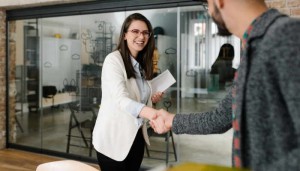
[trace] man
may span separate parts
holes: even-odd
[[[233,127],[234,132],[233,139],[233,166],[247,168],[253,170],[300,170],[300,32],[300,21],[289,17],[280,13],[274,9],[268,9],[264,0],[208,0],[208,9],[209,13],[221,31],[220,34],[225,35],[233,34],[239,37],[242,41],[242,54],[240,65],[235,75],[235,80],[231,91],[220,103],[218,108],[213,111],[209,112],[190,114],[180,114],[174,115],[160,109],[159,117],[151,122],[151,126],[159,133],[167,132],[172,128],[173,132],[179,134],[207,134],[222,133]]]

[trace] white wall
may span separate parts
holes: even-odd
[[[42,85],[51,85],[56,86],[57,90],[62,90],[64,87],[64,80],[66,79],[68,85],[72,79],[76,81],[76,71],[81,69],[81,65],[80,54],[81,44],[79,40],[69,39],[59,39],[55,38],[43,37],[42,40],[42,56],[41,61],[42,59]]]

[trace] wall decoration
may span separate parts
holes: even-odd
[[[115,26],[112,26],[111,23],[104,21],[94,21],[97,26],[97,28],[95,32],[90,31],[92,30],[87,30],[81,34],[81,37],[83,41],[83,43],[85,47],[85,51],[89,53],[94,63],[94,64],[98,64],[103,63],[105,57],[113,50],[113,46],[112,37],[115,30]]]

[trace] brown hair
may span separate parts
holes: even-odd
[[[128,47],[127,42],[124,38],[125,34],[128,30],[129,26],[131,25],[132,21],[137,20],[145,22],[148,28],[148,30],[151,34],[148,40],[147,44],[142,51],[139,52],[137,57],[136,59],[137,61],[145,72],[145,79],[148,80],[152,79],[153,75],[153,65],[152,61],[154,48],[154,41],[153,30],[150,22],[146,17],[141,14],[137,13],[136,13],[129,15],[125,20],[122,26],[120,34],[119,42],[117,48],[120,52],[124,63],[127,75],[127,78],[130,79],[131,77],[136,78],[135,73],[135,71],[132,65],[130,57],[130,51]]]
[[[220,51],[218,57],[220,59],[222,58],[232,61],[234,57],[234,48],[231,44],[227,43],[226,43],[222,45],[220,49]]]

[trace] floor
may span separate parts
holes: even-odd
[[[48,150],[52,150],[62,152],[66,152],[67,146],[67,137],[70,118],[70,110],[67,105],[62,105],[57,108],[45,108],[42,113],[34,113],[24,112],[16,116],[21,125],[16,127],[15,143],[31,147],[44,148]],[[227,166],[231,166],[231,155],[232,129],[223,134],[209,135],[179,135],[173,134],[178,159],[176,163],[174,154],[170,153],[168,165],[172,165],[184,162],[188,162],[192,161],[200,163],[219,165]],[[185,99],[181,104],[182,113],[189,113],[192,105],[194,111],[207,111],[215,108],[218,104],[220,98],[210,98],[208,99],[198,98],[198,100],[192,99]],[[72,135],[78,136],[75,138],[71,138],[71,143],[82,147],[70,146],[69,154],[75,154],[81,156],[89,157],[89,148],[86,148],[80,133],[77,128],[72,129]],[[146,168],[154,168],[166,165],[166,153],[150,151],[150,159],[146,153],[143,161],[142,166]],[[151,145],[150,150],[162,151],[166,151],[166,142],[164,137],[150,137]],[[80,121],[84,121],[93,117],[91,112],[84,112],[82,113],[76,113],[77,119]],[[87,139],[90,135],[90,129],[86,129],[82,128],[84,134]],[[167,110],[172,111],[176,111],[176,106],[172,106]],[[173,151],[171,140],[170,138],[169,147],[170,151]],[[91,157],[96,159],[94,150]],[[156,107],[164,107],[164,103],[161,105]],[[23,130],[23,133],[20,128],[21,126]],[[161,158],[159,159],[152,159],[154,158]]]

